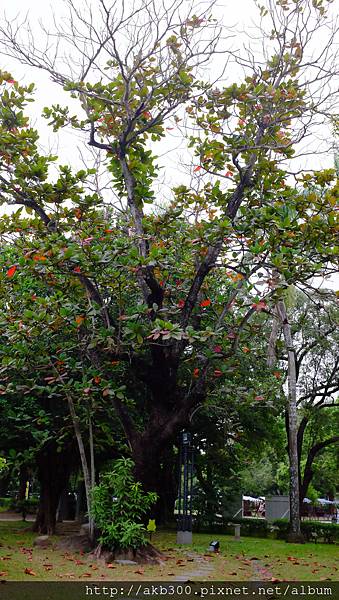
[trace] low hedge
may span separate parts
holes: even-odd
[[[332,523],[323,523],[316,521],[301,521],[301,531],[307,541],[316,541],[322,540],[326,543],[330,543],[339,542],[339,525]],[[289,521],[285,519],[279,519],[272,523],[273,527],[276,528],[278,539],[286,539],[289,529]]]

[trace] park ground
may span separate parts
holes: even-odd
[[[313,581],[338,580],[338,545],[308,543],[303,545],[291,544],[278,540],[251,538],[244,538],[240,541],[235,541],[231,536],[221,535],[216,537],[220,542],[220,554],[212,554],[207,551],[209,543],[213,537],[209,534],[194,534],[192,546],[177,546],[175,532],[157,532],[152,539],[152,543],[163,552],[166,558],[163,565],[122,565],[114,563],[106,565],[87,554],[59,549],[55,546],[62,538],[54,535],[52,546],[47,548],[34,547],[33,543],[36,536],[31,530],[28,523],[17,521],[0,521],[0,580],[25,581],[40,580],[75,581],[131,581],[135,580],[148,581],[183,581],[187,580],[210,581],[257,581]]]

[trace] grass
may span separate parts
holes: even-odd
[[[218,555],[207,553],[207,547],[213,536],[207,534],[194,534],[193,539],[193,546],[177,546],[175,542],[175,533],[157,532],[151,542],[167,556],[164,564],[159,566],[147,565],[121,565],[117,564],[105,565],[87,555],[76,552],[68,552],[53,547],[59,538],[54,536],[52,547],[45,549],[32,546],[36,535],[29,530],[27,523],[1,521],[0,526],[0,579],[19,581],[44,580],[70,581],[74,580],[91,581],[152,581],[185,579],[203,581],[243,581],[262,580],[317,581],[338,579],[338,569],[336,565],[339,546],[309,543],[304,545],[288,544],[282,541],[256,538],[244,538],[238,542],[234,541],[231,536],[218,536],[221,550]]]

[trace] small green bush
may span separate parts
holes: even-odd
[[[0,511],[5,511],[9,509],[11,504],[11,498],[0,498]]]
[[[115,461],[112,471],[103,474],[99,485],[93,489],[92,498],[92,507],[91,512],[96,525],[100,532],[99,540],[104,547],[113,551],[131,549],[136,550],[147,543],[147,532],[142,522],[142,517],[153,505],[157,497],[156,493],[151,492],[145,493],[142,489],[141,484],[134,480],[133,472],[134,464],[132,460],[123,458]]]
[[[301,531],[307,541],[315,541],[322,540],[326,543],[333,543],[339,541],[339,525],[331,523],[323,523],[316,521],[301,521]],[[289,521],[285,519],[280,519],[273,522],[272,525],[277,528],[277,535],[278,539],[286,539],[289,529]]]
[[[233,524],[237,523],[241,525],[241,535],[245,536],[254,537],[267,537],[269,529],[269,525],[265,519],[247,518],[235,518],[228,521]]]

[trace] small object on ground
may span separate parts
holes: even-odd
[[[220,548],[220,542],[217,540],[213,540],[215,541],[211,541],[209,546],[208,550],[215,553],[218,553]]]
[[[125,559],[118,559],[113,562],[115,562],[122,565],[137,565],[138,563],[134,561]]]
[[[35,539],[33,542],[33,546],[43,547],[43,548],[47,547],[51,545],[51,541],[48,535],[43,535],[35,538]]]

